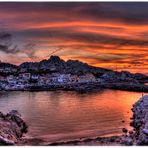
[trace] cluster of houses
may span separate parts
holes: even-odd
[[[7,63],[0,62],[0,90],[20,90],[37,86],[38,87],[45,88],[49,86],[64,85],[68,84],[91,83],[102,83],[106,85],[106,83],[122,83],[126,82],[131,83],[137,83],[141,82],[145,83],[148,82],[148,77],[142,74],[133,74],[129,72],[125,71],[120,72],[99,68],[93,68],[85,63],[78,61],[69,60],[66,62],[58,57],[56,56],[52,56],[47,60],[43,60],[39,62],[30,62],[22,63],[22,64],[18,66]]]
[[[132,73],[124,72],[107,72],[101,75],[99,78],[94,76],[93,74],[89,73],[82,75],[77,75],[57,73],[51,73],[34,74],[27,72],[20,72],[22,73],[18,73],[15,75],[9,74],[4,76],[0,75],[0,90],[23,90],[36,86],[41,88],[45,88],[49,86],[51,87],[54,86],[70,84],[89,83],[106,83],[104,82],[113,83],[119,82],[140,83],[134,78],[132,77],[134,76],[130,74]]]
[[[47,74],[37,74],[25,73],[21,73],[16,76],[12,75],[4,76],[0,76],[0,89],[5,90],[22,90],[30,87],[31,86],[38,86],[43,87],[55,85],[73,84],[74,83],[83,83],[96,82],[96,78],[91,74],[87,74],[79,76],[75,75],[67,74],[61,74],[57,73]]]
[[[6,73],[13,73],[11,72],[16,73],[17,71],[17,69],[12,67],[0,67],[0,74],[1,72]]]

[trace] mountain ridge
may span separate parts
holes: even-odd
[[[70,74],[83,75],[87,73],[90,73],[98,77],[107,72],[121,74],[119,73],[123,73],[123,72],[128,75],[138,75],[138,77],[145,77],[145,75],[144,74],[136,73],[138,74],[133,74],[127,71],[124,71],[120,72],[114,71],[110,69],[98,67],[92,66],[86,63],[82,62],[78,60],[74,60],[68,59],[70,60],[65,61],[58,56],[50,56],[50,58],[49,59],[45,59],[38,62],[25,62],[17,66],[17,65],[12,64],[8,63],[0,62],[0,67],[1,71],[0,72],[2,73],[4,72],[3,69],[9,69],[13,68],[12,74],[13,73],[16,71],[16,73],[22,73],[26,72],[35,73],[51,73],[55,72],[62,73]],[[11,69],[10,72],[8,73],[11,73]]]
[[[20,72],[53,72],[66,73],[77,74],[92,73],[94,74],[108,72],[114,71],[109,69],[99,67],[95,67],[82,62],[78,60],[69,60],[65,61],[59,57],[57,56],[51,56],[49,59],[45,59],[38,62],[25,62],[17,66],[17,65],[6,63],[1,62],[0,65],[1,69],[3,67],[10,67],[15,68]]]

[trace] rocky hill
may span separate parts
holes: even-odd
[[[112,70],[101,68],[94,67],[89,65],[86,63],[81,62],[77,60],[71,60],[65,61],[61,59],[57,56],[52,56],[47,60],[43,60],[39,62],[28,62],[24,63],[19,66],[19,71],[23,71],[27,72],[31,71],[38,72],[46,72],[50,73],[54,72],[65,73],[77,74],[78,75],[89,73],[96,74],[98,74],[106,72],[112,71]]]

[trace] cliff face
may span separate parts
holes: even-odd
[[[0,145],[12,145],[18,142],[18,141],[22,136],[23,134],[27,132],[27,126],[26,124],[22,119],[20,115],[16,110],[12,110],[12,111],[5,115],[4,114],[0,112]]]

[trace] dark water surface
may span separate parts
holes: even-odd
[[[120,134],[122,133],[122,128],[124,127],[130,129],[129,122],[130,124],[130,118],[132,115],[131,108],[134,103],[141,97],[142,93],[124,91],[112,90],[103,90],[95,93],[79,94],[75,92],[59,91],[54,91],[32,92],[0,92],[0,111],[6,113],[13,109],[18,110],[22,115],[22,116],[29,126],[29,131],[26,136],[33,137],[42,137],[47,138],[51,140],[58,140],[74,138],[97,136],[104,136]],[[126,121],[123,124],[122,120]]]

